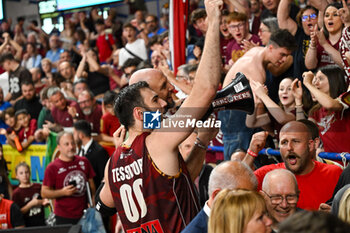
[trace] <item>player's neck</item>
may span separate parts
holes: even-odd
[[[137,130],[134,128],[130,128],[128,132],[129,134],[128,138],[126,138],[128,139],[124,141],[123,144],[127,146],[131,146],[136,137],[142,133],[142,131]]]

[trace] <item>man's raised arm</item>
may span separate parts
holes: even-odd
[[[193,87],[191,92],[175,115],[171,117],[171,121],[186,121],[186,116],[190,116],[189,119],[201,119],[206,112],[216,94],[220,80],[221,72],[221,62],[219,41],[220,41],[219,27],[220,23],[220,12],[223,2],[222,0],[205,0],[205,5],[207,13],[208,30],[206,34],[203,53],[195,78]],[[160,135],[160,140],[167,144],[167,148],[175,149],[193,130],[193,128],[188,128],[188,130],[170,130],[170,133],[163,131]],[[172,140],[167,140],[166,135],[168,133]],[[157,137],[157,133],[153,135]]]
[[[189,121],[193,122],[199,120],[204,116],[216,94],[220,79],[221,63],[219,43],[220,40],[219,35],[220,12],[223,2],[222,0],[205,0],[205,5],[207,13],[208,31],[207,30],[203,53],[195,78],[193,89],[178,111],[170,118],[165,120],[165,124],[170,127],[167,129],[161,129],[153,131],[146,139],[146,146],[152,159],[160,170],[166,174],[171,175],[175,175],[179,172],[178,153],[178,146],[184,139],[190,135],[196,125],[186,125]],[[170,123],[173,121],[176,125]]]
[[[204,114],[206,110],[204,108],[208,107],[215,96],[220,81],[221,73],[221,67],[220,44],[219,45],[220,37],[219,27],[220,23],[220,9],[223,3],[223,0],[206,0],[205,5],[207,13],[207,17],[208,29],[205,38],[205,43],[202,57],[195,77],[193,89],[188,97],[185,101],[182,106],[183,108],[192,107],[199,107],[199,108],[194,117],[201,118]]]

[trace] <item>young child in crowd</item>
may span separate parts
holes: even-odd
[[[13,107],[10,107],[3,112],[2,117],[5,123],[8,127],[6,130],[4,128],[0,129],[0,134],[1,134],[5,135],[7,139],[7,143],[18,150],[18,151],[22,151],[22,148],[18,139],[18,135],[21,129],[21,125],[17,120],[16,122],[15,111]]]
[[[113,134],[120,126],[119,119],[115,116],[113,108],[113,104],[115,99],[117,95],[115,92],[111,91],[107,91],[104,96],[103,101],[104,114],[101,119],[101,130],[100,128],[101,133],[101,137],[102,141],[109,142],[113,143]]]
[[[20,124],[22,128],[19,132],[18,134],[19,140],[23,149],[26,149],[34,140],[34,134],[37,128],[37,123],[36,119],[31,119],[30,115],[26,109],[20,109],[22,110],[18,110],[15,114],[16,118],[16,121]]]
[[[30,178],[30,169],[29,165],[24,162],[22,162],[17,165],[15,169],[16,177],[19,181],[19,186],[14,190],[13,195],[13,201],[19,206],[24,218],[26,226],[41,226],[45,225],[45,221],[44,206],[49,203],[47,199],[42,199],[40,195],[41,189],[41,185],[37,183],[31,183]]]

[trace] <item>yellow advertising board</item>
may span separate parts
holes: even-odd
[[[26,162],[31,168],[31,177],[33,182],[42,182],[44,177],[45,166],[45,162],[46,144],[38,145],[33,144],[29,146],[26,150],[20,153],[15,149],[9,145],[5,144],[3,147],[3,151],[4,157],[7,162],[7,166],[10,173],[9,178],[12,184],[17,184],[16,178],[15,171],[16,166],[21,162]]]

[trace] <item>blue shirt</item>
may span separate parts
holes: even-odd
[[[164,28],[159,28],[156,33],[152,32],[147,35],[149,38],[153,37],[155,35],[159,35],[168,30]]]
[[[0,111],[3,111],[12,106],[11,105],[9,102],[3,102],[0,106]],[[4,128],[7,129],[8,127],[2,119],[0,119],[0,128]]]
[[[50,50],[46,53],[46,58],[51,59],[49,60],[53,63],[59,60],[60,58],[60,54],[65,50],[61,49],[57,49],[56,51]],[[52,68],[52,72],[56,72],[57,70],[56,68]]]

